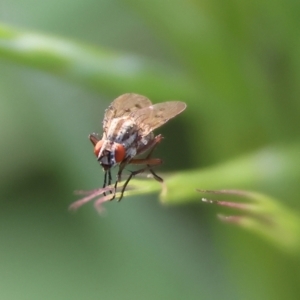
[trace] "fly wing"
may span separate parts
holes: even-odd
[[[142,136],[146,136],[151,132],[164,124],[169,120],[184,111],[187,105],[183,102],[177,101],[169,101],[171,102],[166,102],[153,105],[144,108],[136,111],[131,114],[131,116],[139,127]]]
[[[132,93],[128,93],[120,96],[114,100],[106,110],[105,113],[103,123],[103,128],[104,132],[107,132],[107,128],[109,128],[111,120],[122,116],[128,116],[137,111],[144,108],[151,106],[152,104],[150,100],[144,96]]]

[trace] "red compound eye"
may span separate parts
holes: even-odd
[[[119,163],[123,161],[125,157],[125,153],[126,153],[124,146],[121,144],[116,143],[115,146],[115,157],[116,163]]]
[[[94,148],[94,152],[97,157],[98,157],[98,156],[103,144],[103,140],[101,140],[97,142]]]

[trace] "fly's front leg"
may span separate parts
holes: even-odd
[[[105,186],[110,186],[111,184],[112,178],[111,174],[111,170],[109,169],[110,170],[106,170],[104,174],[104,179],[103,188],[107,187]],[[105,195],[103,196],[106,196],[106,192],[102,193]],[[112,193],[111,189],[110,192],[111,193]],[[108,181],[108,185],[107,183]]]
[[[117,175],[116,181],[114,187],[114,193],[111,199],[109,200],[111,201],[115,199],[116,195],[117,188],[118,182],[122,181],[121,180],[121,176],[125,166],[128,163],[126,162],[122,162],[119,167],[119,169]]]
[[[105,171],[104,173],[104,177],[103,188],[105,188],[107,184],[107,181],[108,171]],[[106,195],[105,191],[104,193],[103,193],[105,197]]]

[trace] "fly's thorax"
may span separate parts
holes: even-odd
[[[116,165],[122,162],[125,158],[126,154],[126,150],[123,145],[118,143],[107,140],[102,139],[95,145],[94,150],[95,155],[96,155],[99,162],[104,169],[107,170]]]
[[[138,128],[136,124],[133,119],[127,116],[126,117],[122,117],[113,119],[106,133],[106,138],[111,141],[114,142],[124,145],[126,149],[137,142],[138,136]]]

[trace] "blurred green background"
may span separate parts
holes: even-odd
[[[0,299],[299,299],[299,255],[285,251],[253,232],[226,225],[217,220],[216,215],[222,209],[203,204],[195,189],[226,188],[241,188],[257,190],[275,197],[285,206],[294,211],[299,211],[299,178],[300,38],[300,2],[292,0],[229,1],[213,0],[138,1],[134,0],[38,1],[2,0],[0,7],[1,26],[0,31],[0,124],[1,144],[0,193],[1,197],[0,222]],[[161,205],[158,194],[127,197],[121,202],[106,203],[106,216],[99,216],[89,203],[74,214],[68,212],[68,206],[77,199],[72,192],[79,189],[89,190],[102,185],[103,173],[94,156],[88,133],[100,132],[104,110],[115,97],[127,92],[135,92],[148,96],[154,103],[169,100],[184,100],[189,107],[184,113],[157,131],[166,137],[155,154],[164,160],[164,165],[157,170],[159,175],[170,172],[214,169],[216,175],[223,162],[227,164],[226,174],[203,181],[196,177],[194,186],[179,185],[180,193],[194,193],[194,200],[186,204],[183,196],[181,205]],[[227,178],[235,173],[240,156],[257,171],[257,176],[248,176],[248,170],[241,167],[244,181],[228,184]],[[261,173],[277,174],[268,180],[260,180]],[[256,157],[257,153],[264,153],[254,166],[250,157]],[[274,157],[266,149],[279,150],[279,155]]]

